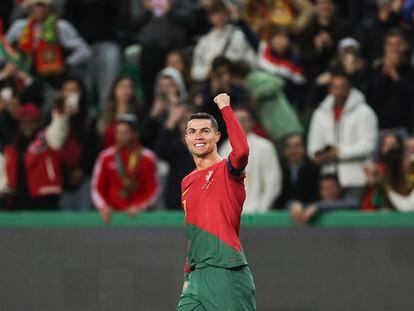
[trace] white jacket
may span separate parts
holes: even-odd
[[[222,53],[228,39],[230,40],[227,48],[224,54],[225,57],[232,61],[236,61],[243,60],[253,67],[255,67],[256,61],[256,54],[245,37],[244,33],[237,27],[229,24],[223,30],[213,29],[208,33],[200,38],[194,50],[193,59],[193,63],[191,73],[192,78],[197,81],[202,81],[208,78],[209,72],[214,59]]]
[[[334,99],[332,95],[328,95],[314,112],[311,121],[308,139],[308,153],[310,158],[314,158],[317,151],[321,150],[327,146],[334,146],[338,148],[338,155],[339,161],[334,164],[322,166],[322,173],[337,173],[341,187],[357,187],[364,186],[366,182],[366,177],[363,170],[363,165],[374,150],[378,134],[378,123],[376,115],[366,102],[364,95],[358,90],[353,88],[350,92],[345,104],[343,113],[340,121],[335,123],[333,109]]]
[[[243,214],[262,212],[266,212],[271,208],[272,204],[279,195],[281,191],[282,174],[276,150],[272,143],[268,140],[258,136],[253,133],[248,133],[247,138],[250,149],[248,164],[246,168],[246,177],[245,181],[246,189],[246,199],[243,206]],[[230,143],[227,139],[221,146],[218,153],[223,157],[227,157],[230,153],[231,149]]]
[[[395,208],[397,210],[403,212],[413,212],[414,210],[414,190],[410,192],[411,193],[405,196],[404,196],[390,189],[387,190],[387,195],[389,199]]]

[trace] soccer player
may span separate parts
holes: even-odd
[[[184,209],[187,229],[188,248],[187,261],[185,267],[184,284],[177,311],[196,310],[216,311],[221,310],[247,311],[256,310],[255,303],[255,287],[251,273],[239,239],[240,218],[245,197],[244,176],[244,170],[248,162],[249,148],[245,134],[239,124],[230,106],[230,98],[227,94],[223,93],[215,97],[214,101],[220,110],[226,125],[232,150],[227,159],[221,159],[217,152],[217,143],[220,137],[216,120],[210,115],[205,113],[198,113],[191,116],[186,129],[185,140],[196,164],[196,169],[182,180],[182,204]]]

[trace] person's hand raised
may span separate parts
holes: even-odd
[[[220,110],[224,108],[225,107],[230,106],[230,96],[226,93],[222,93],[218,95],[214,98],[214,101],[217,105]]]

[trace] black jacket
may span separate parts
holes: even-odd
[[[394,81],[382,72],[382,64],[372,72],[370,84],[368,102],[372,106],[378,117],[380,129],[395,128],[403,127],[411,132],[413,127],[414,86],[414,70],[409,63],[399,67],[398,72],[401,78],[397,81]]]
[[[170,170],[167,178],[165,190],[165,201],[167,209],[181,209],[181,182],[184,177],[196,168],[195,167],[192,157],[187,147],[181,138],[181,135],[178,129],[174,130],[169,130],[165,128],[162,128],[155,143],[155,147],[154,150],[159,158],[169,163],[170,167]]]
[[[286,161],[282,161],[282,192],[276,202],[276,209],[284,209],[289,201],[296,200],[306,203],[316,202],[319,198],[319,168],[306,159],[299,169],[296,182],[293,181],[291,177],[291,170]]]

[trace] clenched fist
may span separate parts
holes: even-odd
[[[224,108],[225,107],[230,106],[230,96],[226,93],[222,93],[218,95],[214,98],[214,101],[217,105],[220,110]]]

